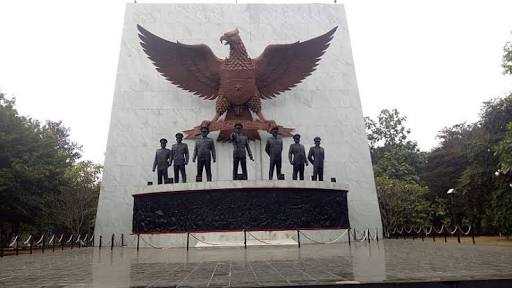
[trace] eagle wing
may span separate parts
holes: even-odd
[[[220,83],[220,68],[223,60],[217,58],[209,47],[203,44],[197,45],[188,45],[177,42],[168,41],[153,34],[137,24],[139,32],[140,43],[144,51],[155,66],[157,71],[168,80],[179,87],[203,98],[211,100],[217,98],[217,93]]]
[[[302,42],[298,42],[290,44],[280,44],[267,46],[264,51],[259,57],[255,59],[256,77],[256,84],[260,93],[260,97],[264,99],[269,99],[274,97],[285,91],[289,90],[298,84],[315,70],[319,60],[329,45],[329,43],[338,27],[335,27],[328,32],[315,38]]]

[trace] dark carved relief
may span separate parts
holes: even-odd
[[[346,191],[297,188],[246,188],[242,189],[207,190],[144,194],[134,195],[133,226],[133,233],[153,233],[207,231],[273,230],[312,229],[348,228],[349,224]]]
[[[177,42],[168,41],[155,35],[138,25],[139,35],[143,49],[155,66],[158,72],[168,80],[179,87],[207,100],[216,100],[216,114],[211,121],[205,121],[201,124],[185,132],[187,139],[192,139],[199,135],[201,126],[208,125],[209,131],[220,131],[218,140],[224,141],[228,140],[236,123],[240,121],[246,130],[244,132],[250,140],[259,139],[258,130],[271,131],[272,127],[277,127],[281,136],[290,137],[293,129],[280,126],[273,121],[265,119],[261,111],[261,100],[274,98],[281,93],[292,89],[314,71],[321,57],[329,45],[337,27],[322,35],[303,42],[297,42],[290,44],[269,45],[258,58],[251,59],[248,54],[237,29],[223,34],[219,40],[230,48],[229,58],[223,59],[217,58],[209,47],[203,44],[197,45],[188,45]],[[259,120],[253,120],[252,112],[256,114]],[[219,120],[223,114],[227,114],[223,120]]]

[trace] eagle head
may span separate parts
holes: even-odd
[[[239,31],[237,27],[235,30],[224,33],[220,38],[220,42],[225,45],[229,45],[228,44],[231,46],[234,44],[242,42],[241,41],[241,39],[239,35]]]

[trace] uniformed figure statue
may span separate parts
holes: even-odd
[[[277,180],[281,174],[282,154],[283,146],[282,138],[278,134],[278,127],[273,127],[271,131],[272,137],[269,138],[266,143],[265,152],[269,155],[270,159],[269,176],[269,180],[273,179],[274,168],[276,168],[276,176]]]
[[[157,174],[158,184],[166,183],[168,178],[168,168],[170,165],[171,154],[171,150],[170,150],[166,148],[167,140],[163,137],[160,141],[161,148],[156,151],[155,157],[152,170],[154,173],[156,168],[157,170]]]
[[[241,165],[243,177],[244,180],[247,180],[246,151],[249,157],[253,162],[254,160],[251,150],[250,150],[248,137],[242,134],[242,130],[243,126],[241,123],[236,123],[234,131],[231,136],[231,141],[233,145],[233,180],[240,180],[237,177],[239,163]]]
[[[323,177],[324,157],[324,150],[320,145],[321,138],[319,137],[315,137],[314,140],[315,146],[311,147],[308,154],[308,159],[311,163],[313,166],[313,175],[312,180],[315,181],[318,179],[319,181],[323,181]]]
[[[179,183],[179,175],[181,172],[182,179],[182,183],[186,183],[186,173],[185,166],[188,165],[189,159],[189,152],[188,147],[186,143],[182,143],[183,137],[183,133],[178,133],[175,135],[177,143],[172,146],[171,153],[171,163],[173,163],[174,173],[174,183]]]
[[[203,167],[206,171],[207,181],[212,181],[211,165],[211,161],[213,158],[213,162],[216,162],[216,155],[214,142],[211,138],[207,137],[209,130],[207,127],[201,127],[201,138],[197,139],[195,144],[193,156],[193,162],[197,161],[197,174],[196,181],[202,181],[202,177]]]
[[[304,180],[304,173],[305,165],[308,166],[308,161],[306,157],[305,150],[304,146],[300,142],[300,135],[296,133],[293,137],[294,143],[290,145],[288,155],[290,163],[293,165],[293,170],[292,179],[297,181],[297,173],[300,180]]]

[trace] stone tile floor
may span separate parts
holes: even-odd
[[[184,286],[201,287],[301,285],[367,282],[435,281],[473,279],[493,279],[512,278],[512,247],[483,246],[467,244],[447,244],[436,242],[414,240],[385,240],[378,243],[353,243],[350,248],[347,243],[320,245],[303,245],[300,249],[295,246],[272,246],[250,247],[246,250],[240,247],[220,248],[194,248],[187,253],[185,249],[159,249],[145,248],[138,252],[133,248],[116,248],[111,252],[109,248],[86,248],[40,253],[4,257],[0,259],[0,287],[155,287]]]

